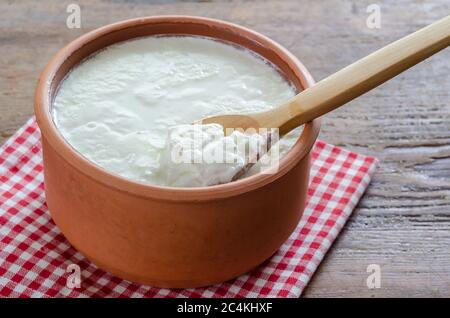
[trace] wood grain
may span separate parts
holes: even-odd
[[[325,116],[321,136],[325,141],[366,154],[374,155],[380,159],[380,165],[371,185],[305,292],[306,297],[334,296],[339,297],[352,297],[423,296],[450,297],[450,50],[447,49],[364,96]],[[249,27],[265,34],[284,45],[302,60],[317,80],[321,79],[377,49],[450,13],[450,4],[448,0],[423,1],[419,0],[377,1],[381,8],[381,29],[366,28],[366,8],[373,0],[355,1],[335,0],[313,1],[288,0],[284,1],[162,1],[118,0],[66,1],[34,0],[10,1],[0,1],[0,105],[0,144],[31,116],[34,88],[40,71],[56,50],[81,34],[107,23],[138,16],[162,14],[193,14],[224,19]],[[80,3],[82,11],[82,29],[69,29],[65,27],[67,5],[74,2]],[[366,285],[366,269],[368,264],[380,264],[382,271],[381,289],[368,289]]]

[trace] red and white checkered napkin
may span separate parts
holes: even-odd
[[[33,117],[23,127],[0,148],[0,297],[203,297],[296,297],[300,295],[343,226],[369,183],[375,169],[376,159],[360,155],[319,141],[315,144],[312,154],[311,184],[308,191],[309,197],[304,215],[296,230],[273,257],[249,273],[231,281],[206,288],[179,290],[160,289],[132,283],[113,276],[92,264],[72,247],[52,221],[45,202],[43,179],[43,170],[40,141],[40,133]],[[67,287],[67,281],[72,272],[67,270],[70,264],[78,264],[81,269],[81,288],[73,289]]]

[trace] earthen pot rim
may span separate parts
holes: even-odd
[[[271,48],[283,61],[291,63],[299,72],[299,78],[303,90],[314,84],[314,80],[304,65],[286,49],[266,36],[241,26],[220,20],[202,17],[179,15],[165,15],[163,16],[154,16],[131,19],[107,25],[89,32],[73,40],[54,55],[41,74],[35,94],[35,112],[37,121],[42,134],[63,159],[87,176],[103,184],[134,195],[158,200],[187,202],[200,201],[210,201],[230,197],[256,189],[274,181],[288,172],[303,158],[308,155],[319,133],[320,127],[320,120],[316,119],[306,124],[301,135],[289,152],[280,160],[277,172],[270,174],[259,173],[233,182],[206,187],[181,188],[175,187],[159,186],[126,178],[105,169],[90,161],[72,147],[62,136],[54,123],[51,112],[52,97],[51,92],[56,73],[63,64],[72,54],[85,45],[106,35],[123,30],[149,24],[165,23],[190,24],[199,24],[208,26],[216,32],[235,32],[241,37],[250,38],[262,46]],[[180,35],[196,35],[188,33],[180,33]],[[292,81],[292,77],[287,79]]]

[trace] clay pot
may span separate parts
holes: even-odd
[[[250,270],[269,258],[292,233],[301,218],[305,204],[310,166],[310,151],[319,132],[319,120],[308,123],[293,149],[281,160],[278,172],[271,174],[259,174],[227,184],[197,188],[181,188],[161,187],[132,181],[105,170],[87,160],[65,141],[52,120],[51,111],[53,98],[60,82],[75,65],[93,53],[111,44],[142,36],[169,34],[201,35],[237,44],[253,51],[273,62],[284,76],[300,90],[313,84],[313,79],[303,65],[283,47],[262,35],[240,26],[212,19],[183,16],[155,16],[124,21],[97,29],[71,42],[53,57],[41,75],[35,95],[35,112],[42,135],[46,200],[54,221],[71,244],[90,260],[101,268],[127,280],[159,287],[182,288],[204,286],[229,280]]]

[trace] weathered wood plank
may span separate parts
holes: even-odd
[[[380,158],[380,166],[370,187],[341,235],[330,251],[305,293],[308,297],[327,296],[383,297],[390,296],[450,296],[450,54],[449,49],[424,62],[370,93],[324,117],[321,139],[351,149]],[[368,29],[365,24],[367,5],[374,1],[325,0],[321,1],[183,1],[77,1],[82,7],[82,30],[70,30],[65,27],[66,5],[74,1],[1,1],[0,38],[0,144],[32,115],[32,104],[34,87],[41,69],[56,50],[81,34],[107,23],[138,16],[162,14],[193,14],[224,19],[247,26],[265,34],[284,45],[302,60],[316,79],[320,79],[388,43],[450,13],[450,3],[446,0],[423,1],[419,0],[376,1],[381,6],[382,26],[379,30]],[[373,263],[382,267],[382,289],[371,290],[366,287],[366,266]]]

